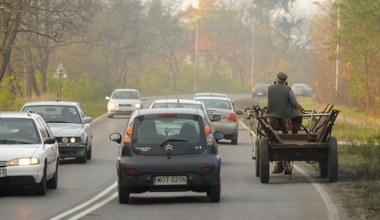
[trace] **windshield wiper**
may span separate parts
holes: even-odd
[[[184,139],[170,139],[166,140],[160,144],[160,147],[163,147],[166,143],[171,142],[188,142],[188,140]]]
[[[32,142],[28,142],[16,140],[4,139],[0,139],[0,144],[32,144]]]

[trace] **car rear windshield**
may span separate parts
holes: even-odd
[[[195,115],[190,115],[186,114],[182,115],[178,114],[160,114],[154,117],[144,117],[136,118],[133,124],[132,143],[133,149],[136,154],[151,155],[172,155],[195,154],[204,152],[206,148],[206,140],[203,121],[202,117]]]
[[[229,101],[221,99],[196,99],[202,101],[205,105],[207,109],[210,108],[227,109],[232,109],[232,107]]]
[[[0,145],[4,144],[9,145],[16,144],[14,145],[25,144],[36,144],[41,142],[40,136],[39,136],[37,128],[33,120],[32,119],[18,118],[0,118]]]

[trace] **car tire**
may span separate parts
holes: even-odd
[[[129,202],[130,195],[130,191],[127,189],[120,187],[120,186],[119,184],[118,189],[119,203],[122,204],[128,204]]]
[[[90,160],[91,160],[92,156],[92,143],[89,147],[89,149],[87,151],[87,159]]]
[[[86,163],[87,161],[87,151],[85,148],[84,153],[81,157],[77,158],[77,161],[80,163]]]
[[[237,145],[238,141],[238,135],[234,136],[231,140],[231,144],[233,145]]]
[[[219,184],[218,186],[210,188],[207,194],[208,194],[208,195],[210,202],[218,202],[220,201],[221,191],[221,187]]]
[[[113,118],[115,116],[111,115],[108,115],[108,118]]]
[[[44,168],[43,176],[39,184],[38,182],[33,188],[34,193],[35,195],[39,195],[42,196],[46,194],[47,189],[46,172],[46,165]]]
[[[47,188],[52,189],[56,189],[58,185],[58,159],[57,162],[56,170],[53,177],[47,181]]]

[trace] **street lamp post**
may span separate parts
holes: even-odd
[[[339,37],[336,44],[336,51],[335,70],[335,95],[335,101],[336,103],[338,102],[339,92],[338,94],[339,88],[339,75],[340,67],[339,69],[340,61],[340,52]],[[338,35],[340,31],[340,9],[339,0],[335,0],[335,2],[337,5],[337,19],[336,23],[337,33]],[[321,6],[322,4],[318,1],[314,1],[313,4]]]
[[[339,83],[339,62],[340,56],[339,51],[340,53],[339,37],[336,46],[336,70],[335,89],[335,100],[336,104],[338,101],[339,93],[338,95]],[[339,34],[340,30],[340,9],[339,0],[336,0],[337,4],[337,24],[337,34]]]
[[[195,62],[196,66],[195,67],[196,69],[194,75],[194,93],[197,92],[198,88],[197,89],[199,70],[199,21],[198,16],[197,14],[196,21],[196,25],[195,42]]]
[[[254,40],[255,42],[254,35],[255,31],[254,29],[254,25],[252,25],[252,40],[251,45],[252,43],[251,54],[252,52],[251,57],[251,88],[253,88],[254,84],[254,70],[255,66],[254,47]]]

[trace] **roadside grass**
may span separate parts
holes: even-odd
[[[380,137],[378,128],[380,124],[379,119],[371,119],[360,112],[356,112],[350,109],[339,106],[333,107],[341,111],[334,126],[332,135],[336,137],[340,143],[338,148],[339,162],[339,182],[324,185],[334,192],[349,214],[352,218],[365,219],[378,219],[380,215]],[[266,98],[256,99],[251,98],[235,101],[234,103],[236,110],[244,111],[245,107],[250,107],[257,104],[263,107],[266,105]],[[315,105],[317,110],[323,110],[324,105],[318,104],[309,98],[300,98],[298,101],[303,105],[305,109],[313,109]],[[244,113],[241,117],[242,122],[249,126],[248,115]],[[318,166],[315,164],[313,169],[318,170]],[[344,120],[338,119],[343,116]]]

